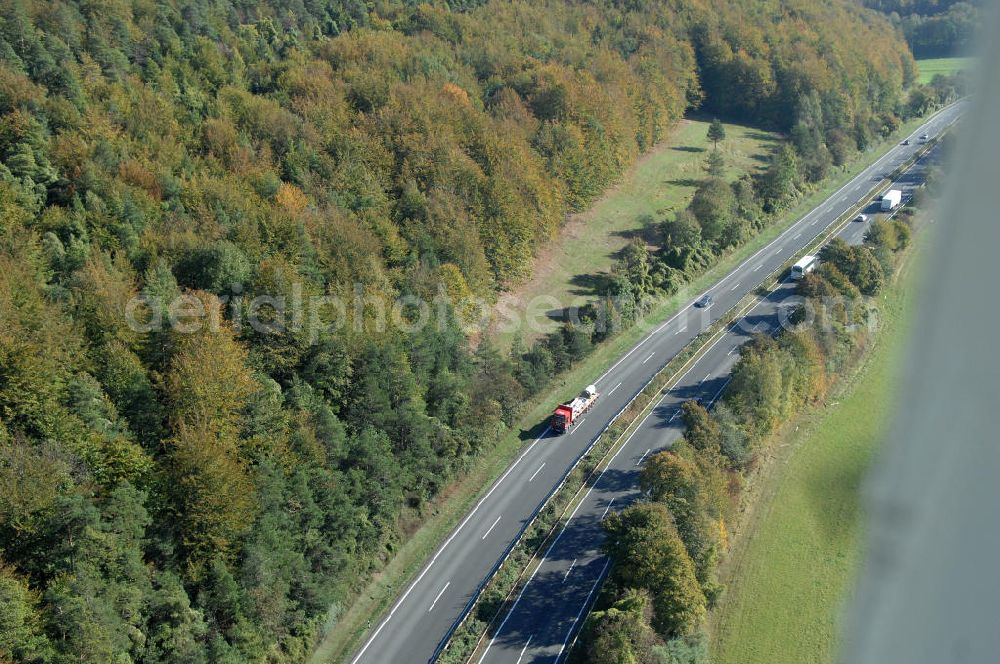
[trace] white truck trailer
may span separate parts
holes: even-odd
[[[895,189],[890,189],[883,194],[881,201],[881,211],[892,211],[900,205],[902,198],[902,191]]]
[[[800,280],[807,274],[815,270],[818,264],[818,257],[811,255],[806,255],[798,261],[792,266],[790,275],[793,280]]]

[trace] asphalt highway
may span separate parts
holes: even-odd
[[[360,650],[349,660],[354,664],[422,663],[434,660],[486,581],[552,491],[607,426],[666,363],[768,276],[867,195],[881,180],[920,149],[919,134],[937,135],[959,117],[962,105],[954,105],[935,115],[909,137],[909,145],[898,145],[712,287],[714,305],[703,309],[692,306],[696,297],[677,314],[654,329],[595,382],[601,395],[594,407],[567,433],[559,436],[548,430],[527,446],[446,539],[369,634]],[[682,401],[698,396],[713,401],[727,382],[728,371],[738,358],[738,347],[756,330],[765,331],[792,288],[786,283],[745,316],[735,330],[728,330],[663,399],[624,446],[584,500],[498,629],[481,661],[518,663],[558,660],[575,633],[608,563],[600,551],[600,520],[611,509],[619,509],[637,496],[637,471],[643,459],[678,438],[681,424],[675,414]],[[860,241],[868,224],[853,222],[844,230],[849,241]],[[899,183],[908,189],[919,181],[919,175],[908,173]]]

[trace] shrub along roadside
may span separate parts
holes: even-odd
[[[840,374],[857,359],[868,341],[874,308],[868,296],[876,294],[910,242],[911,230],[907,213],[900,219],[876,222],[862,247],[850,247],[835,238],[820,252],[824,267],[800,281],[798,292],[806,299],[798,314],[803,319],[809,309],[812,324],[783,331],[774,337],[757,336],[744,347],[725,395],[711,414],[695,402],[684,404],[685,437],[670,450],[651,457],[642,473],[642,487],[649,500],[629,508],[606,525],[617,541],[627,541],[632,531],[647,535],[640,547],[607,546],[613,570],[583,631],[575,657],[587,662],[626,661],[642,663],[701,662],[707,657],[702,630],[702,617],[720,591],[713,577],[719,554],[726,547],[726,516],[738,497],[742,480],[772,432],[797,411],[823,397]],[[678,541],[683,544],[690,566],[698,572],[699,590],[681,582],[666,586],[660,577],[671,571],[686,579],[685,563],[656,551]],[[663,526],[660,516],[650,517],[650,510],[672,516]],[[864,306],[850,306],[860,300]]]

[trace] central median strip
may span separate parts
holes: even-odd
[[[600,476],[659,402],[688,372],[691,366],[720,341],[731,324],[744,316],[780,284],[779,277],[795,259],[822,245],[842,230],[858,211],[870,204],[880,188],[906,171],[934,146],[929,143],[875,186],[854,206],[838,217],[790,259],[762,279],[759,286],[749,292],[649,380],[616,415],[577,460],[523,530],[506,555],[477,593],[476,597],[439,652],[439,661],[450,663],[472,661],[499,617],[509,615],[521,593],[544,560],[537,555],[552,548]],[[647,398],[645,404],[637,413],[634,407],[644,394]],[[728,379],[709,403],[714,403],[728,384]],[[486,599],[490,600],[491,610],[482,611]],[[680,414],[678,410],[671,416],[670,422]],[[652,451],[648,449],[639,463]]]

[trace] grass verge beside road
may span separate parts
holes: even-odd
[[[914,120],[903,125],[897,134],[858,158],[836,178],[800,201],[798,205],[745,245],[721,257],[715,266],[694,280],[678,293],[658,303],[646,318],[647,323],[634,326],[601,345],[575,367],[553,381],[552,385],[529,404],[517,430],[510,432],[494,448],[483,454],[465,476],[449,487],[423,511],[420,523],[408,540],[399,547],[384,569],[359,593],[355,602],[343,612],[332,612],[328,620],[329,629],[309,661],[318,664],[345,661],[360,646],[370,629],[377,626],[383,614],[408,585],[434,551],[481,496],[505,470],[524,443],[541,433],[543,422],[555,403],[577,392],[664,320],[678,311],[695,295],[706,289],[780,234],[785,229],[880,157],[901,136],[910,134],[923,120]]]
[[[732,552],[722,571],[722,580],[729,585],[711,618],[712,664],[834,663],[836,655],[838,618],[861,560],[863,531],[860,487],[862,480],[883,436],[898,374],[900,350],[908,331],[916,270],[908,262],[882,297],[879,307],[880,324],[872,345],[860,368],[832,393],[827,404],[806,412],[776,436],[765,462],[751,480],[746,504],[753,505],[734,534]]]

